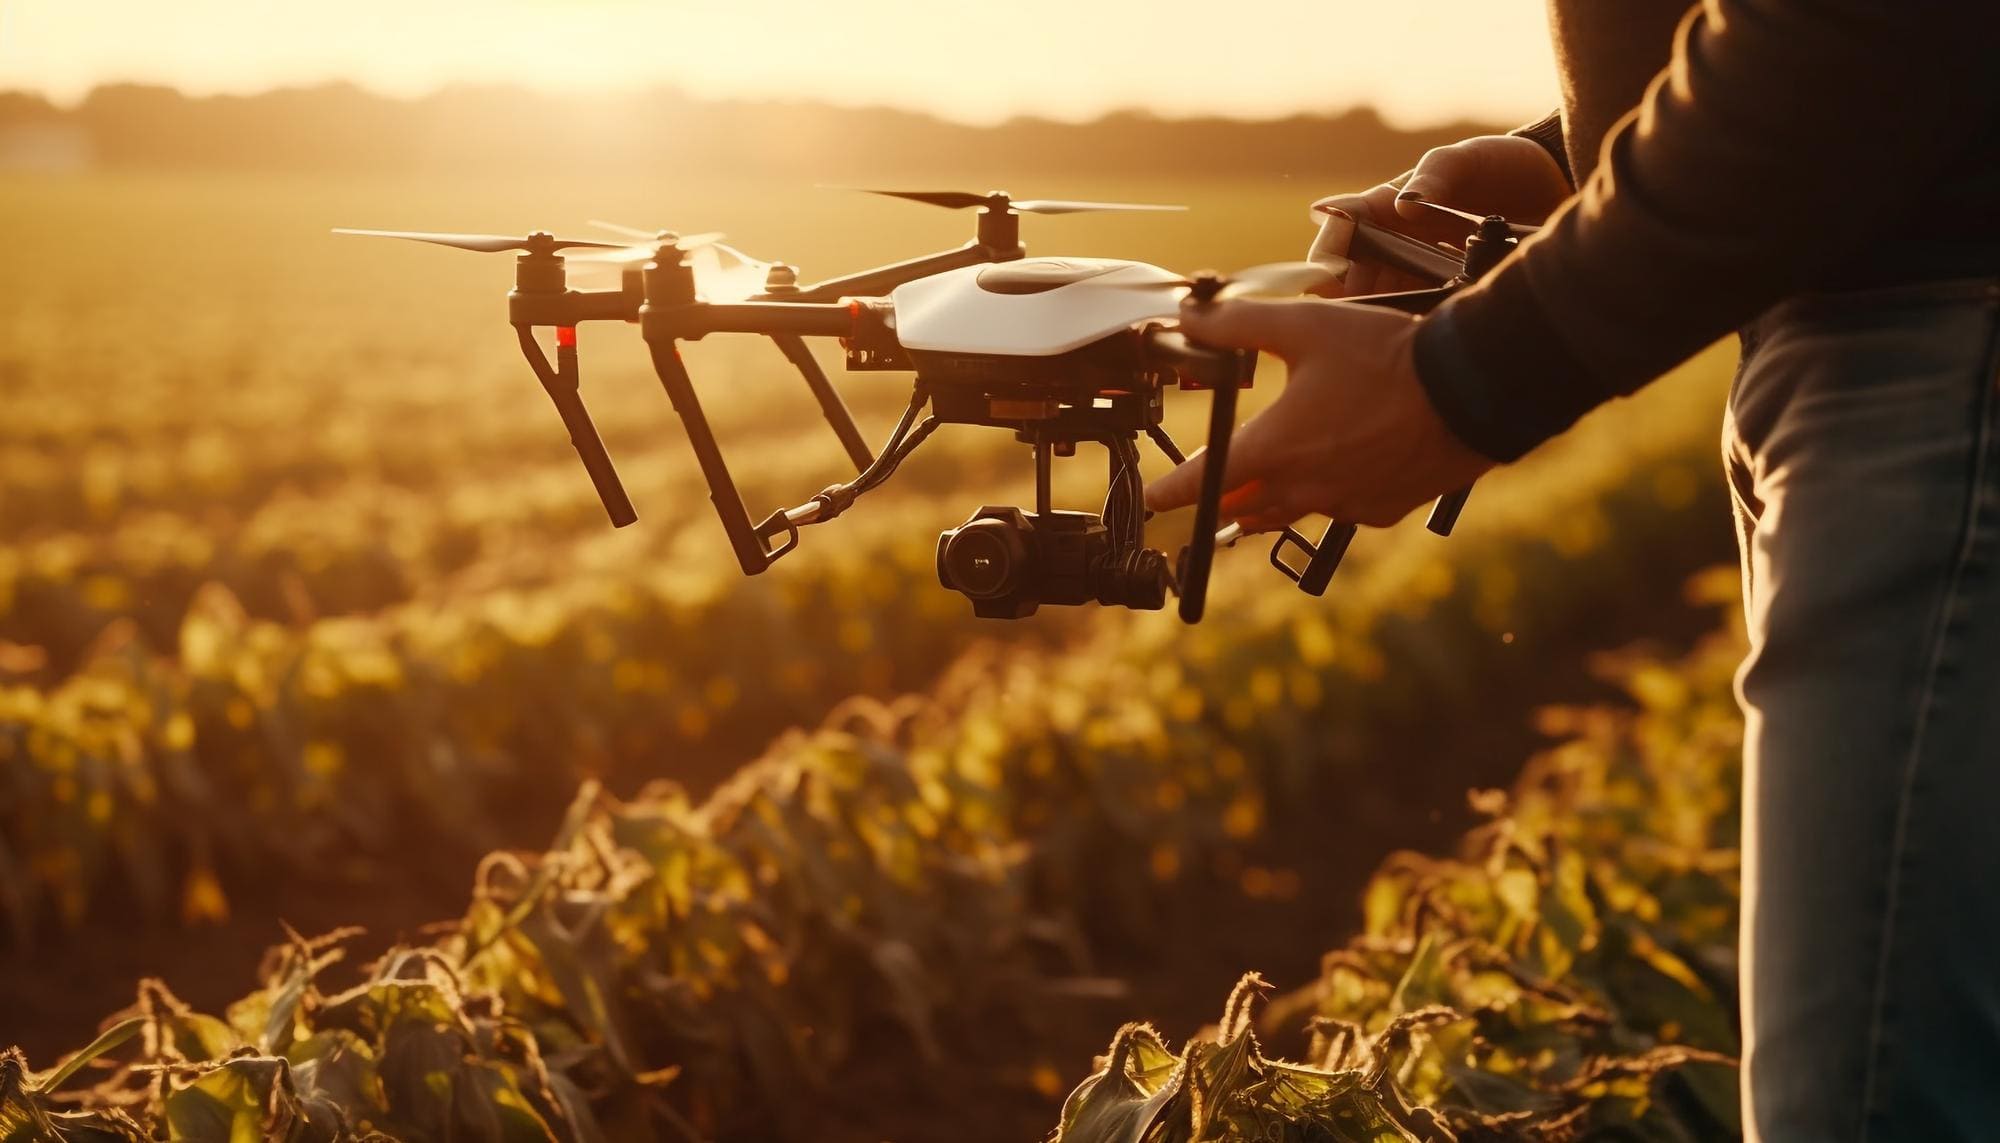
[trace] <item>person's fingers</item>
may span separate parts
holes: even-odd
[[[1207,451],[1204,447],[1176,467],[1147,485],[1145,491],[1145,503],[1148,510],[1155,513],[1175,510],[1193,504],[1198,497],[1203,472],[1206,467]]]
[[[1271,507],[1249,514],[1229,516],[1229,521],[1238,525],[1246,535],[1252,535],[1279,531],[1303,517],[1307,513],[1294,511],[1281,507]]]
[[[1267,411],[1251,418],[1238,427],[1232,435],[1223,484],[1225,500],[1236,490],[1255,482],[1260,483],[1276,460],[1275,437],[1283,426],[1282,420],[1269,416]],[[1154,512],[1170,511],[1193,504],[1197,500],[1207,461],[1207,451],[1204,447],[1175,468],[1149,484],[1145,491],[1145,507]],[[1259,493],[1252,491],[1235,495],[1254,499]]]
[[[1403,220],[1413,223],[1436,223],[1438,215],[1410,200],[1420,198],[1449,205],[1468,188],[1478,185],[1489,152],[1484,148],[1457,143],[1429,150],[1420,160],[1397,198],[1394,209]]]
[[[1415,174],[1413,170],[1363,192],[1328,196],[1313,203],[1312,214],[1320,229],[1306,259],[1336,270],[1338,280],[1308,291],[1317,296],[1335,299],[1426,287],[1435,283],[1417,279],[1407,273],[1369,261],[1351,259],[1351,250],[1358,223],[1362,220],[1425,240],[1450,239],[1453,228],[1441,224],[1434,212],[1422,211],[1424,217],[1413,222],[1399,215],[1396,196]]]
[[[1226,518],[1234,518],[1242,514],[1257,512],[1269,506],[1272,497],[1270,486],[1267,481],[1253,478],[1236,487],[1226,490],[1220,500],[1220,512]]]
[[[1308,216],[1319,228],[1306,256],[1307,260],[1331,269],[1340,277],[1335,281],[1307,291],[1322,297],[1337,298],[1359,292],[1345,283],[1352,266],[1350,251],[1358,218],[1382,225],[1394,224],[1396,218],[1395,197],[1400,185],[1400,178],[1360,192],[1328,196],[1313,202]]]
[[[1225,494],[1220,505],[1223,520],[1240,523],[1247,532],[1275,531],[1313,513],[1327,514],[1337,499],[1330,473],[1318,470],[1304,471],[1292,465],[1275,466],[1267,475],[1249,481]]]
[[[1220,516],[1223,521],[1237,523],[1247,532],[1255,533],[1281,528],[1305,513],[1295,508],[1289,486],[1266,479],[1253,479],[1223,495],[1220,506]]]
[[[1290,362],[1308,347],[1314,332],[1311,320],[1315,309],[1327,303],[1305,299],[1225,299],[1206,302],[1188,301],[1181,306],[1179,321],[1181,330],[1191,338],[1208,346],[1263,350]]]
[[[1342,289],[1338,295],[1329,295],[1335,300],[1356,298],[1368,295],[1408,291],[1436,287],[1437,281],[1424,279],[1397,269],[1365,262],[1356,262],[1341,281]]]
[[[1323,292],[1318,295],[1337,299],[1379,292],[1378,284],[1383,274],[1383,268],[1375,264],[1366,262],[1351,262],[1348,272],[1341,278],[1338,290]]]
[[[1423,279],[1400,270],[1386,267],[1370,267],[1374,272],[1367,280],[1368,288],[1365,293],[1373,294],[1401,292],[1436,287],[1436,281]],[[1364,291],[1354,290],[1341,296],[1348,298],[1361,297]]]
[[[1517,221],[1539,224],[1572,190],[1558,162],[1534,141],[1512,136],[1482,136],[1428,151],[1415,170],[1395,208],[1406,226],[1419,225],[1427,218],[1448,242],[1464,236],[1464,225],[1417,204],[1416,198],[1481,214],[1496,213]]]
[[[1354,292],[1350,280],[1359,269],[1349,256],[1355,229],[1355,215],[1346,209],[1335,206],[1321,206],[1334,200],[1329,199],[1315,205],[1321,227],[1307,254],[1307,260],[1332,271],[1337,277],[1332,281],[1308,291],[1321,297],[1338,298]]]
[[[1351,216],[1371,213],[1370,193],[1381,188],[1372,188],[1371,191],[1346,193],[1327,196],[1314,201],[1309,207],[1309,219],[1316,224],[1321,224],[1327,214],[1339,213]],[[1393,207],[1393,192],[1389,200]]]
[[[1351,217],[1366,218],[1381,224],[1391,224],[1396,217],[1395,196],[1403,187],[1399,179],[1383,183],[1364,191],[1338,194],[1318,199],[1311,205],[1309,216],[1316,223],[1322,222],[1325,215],[1335,212],[1344,213]]]

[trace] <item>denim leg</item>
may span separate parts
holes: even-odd
[[[2000,564],[2000,454],[1994,436],[2000,282],[1960,282],[1795,299],[1766,316],[1731,403],[1731,418],[1747,457],[1757,509],[1747,531],[1751,649],[1737,682],[1746,717],[1743,954],[1746,1132],[1768,1143],[1925,1143],[2000,1138]]]
[[[1744,376],[1753,369],[1758,332],[1752,327],[1746,327],[1739,333],[1739,357],[1724,413],[1721,445],[1723,469],[1729,493],[1741,575],[1741,597],[1746,616],[1753,610],[1755,597],[1752,573],[1751,547],[1761,506],[1756,497],[1752,458],[1739,430],[1734,413],[1735,397]]]

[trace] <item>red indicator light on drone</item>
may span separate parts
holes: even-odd
[[[556,330],[556,343],[559,348],[575,348],[577,344],[577,329],[573,326],[558,326]]]
[[[843,349],[851,350],[854,344],[860,339],[863,311],[864,307],[859,299],[848,299],[846,306],[849,318],[849,326],[847,334],[838,339]]]

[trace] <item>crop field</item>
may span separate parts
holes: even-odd
[[[1031,497],[1027,452],[998,430],[946,429],[882,489],[759,578],[737,573],[678,425],[631,329],[583,328],[583,391],[641,516],[613,531],[504,322],[507,258],[329,236],[330,226],[588,233],[586,219],[709,231],[815,278],[964,242],[970,217],[808,186],[669,179],[605,188],[528,175],[517,181],[105,174],[0,179],[0,450],[0,1049],[0,1138],[303,1139],[1042,1139],[1330,1139],[1561,1138],[1566,1130],[1705,1139],[1731,1122],[1734,726],[1726,675],[1731,582],[1704,570],[1731,555],[1713,440],[1728,355],[1719,350],[1481,486],[1451,542],[1415,526],[1365,536],[1327,599],[1307,599],[1265,566],[1260,544],[1222,555],[1205,625],[1187,630],[1168,613],[1058,611],[996,625],[935,584],[934,538],[979,506]],[[1010,191],[1189,203],[1189,214],[1025,219],[1030,251],[1138,257],[1186,271],[1296,257],[1312,235],[1303,206],[1326,188],[1281,179],[1009,185]],[[756,516],[850,473],[810,396],[768,342],[711,338],[686,356]],[[828,369],[874,437],[908,400],[906,374],[847,375]],[[1058,466],[1058,499],[1094,508],[1103,465],[1089,455]],[[1192,441],[1206,403],[1188,401],[1168,426]],[[1188,526],[1178,513],[1149,524],[1170,550]],[[990,186],[991,173],[939,172],[937,185]]]

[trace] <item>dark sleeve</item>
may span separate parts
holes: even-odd
[[[1417,371],[1445,423],[1465,442],[1493,459],[1513,460],[1612,396],[1629,393],[1833,267],[1834,260],[1866,255],[1869,236],[1905,214],[1923,210],[1923,194],[1991,121],[2000,92],[1991,68],[2000,43],[2000,4],[1992,0],[1704,0],[1681,24],[1670,64],[1607,139],[1601,161],[1574,198],[1505,264],[1443,305],[1419,326],[1415,350]]]
[[[1508,134],[1529,139],[1547,152],[1560,168],[1566,181],[1574,188],[1575,178],[1567,152],[1561,111],[1554,111],[1543,119],[1513,130]]]

